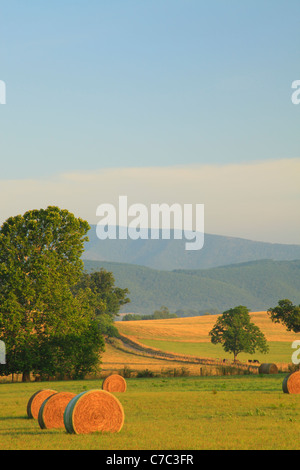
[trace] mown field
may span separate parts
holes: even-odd
[[[217,317],[212,315],[207,316],[184,318],[179,318],[163,320],[149,320],[125,322],[115,322],[121,334],[124,334],[146,345],[165,351],[195,356],[219,359],[232,359],[232,355],[225,353],[220,345],[212,345],[210,342],[209,331],[213,328]],[[268,354],[255,353],[253,356],[242,352],[238,357],[241,362],[246,362],[250,359],[256,359],[262,362],[291,363],[291,356],[294,351],[291,347],[293,341],[300,338],[300,333],[296,334],[292,332],[288,332],[283,325],[272,322],[266,312],[252,312],[251,317],[252,321],[258,326],[265,335],[270,349]]]
[[[101,388],[101,381],[46,382],[42,384],[26,383],[0,384],[1,405],[0,410],[0,447],[3,451],[7,449],[44,450],[158,450],[237,449],[285,449],[299,449],[300,445],[297,437],[300,431],[300,395],[287,395],[282,392],[282,382],[284,375],[279,374],[271,376],[197,377],[127,379],[127,392],[115,394],[122,403],[125,414],[125,423],[119,434],[70,435],[64,430],[41,430],[37,421],[27,418],[26,409],[28,400],[33,393],[41,388],[50,388],[60,391],[66,390],[78,393],[84,390]]]

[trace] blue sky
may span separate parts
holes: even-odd
[[[36,0],[0,2],[0,79],[5,81],[7,88],[7,104],[0,107],[0,134],[1,180],[41,180],[72,172],[96,172],[104,168],[169,167],[187,165],[242,165],[254,162],[300,158],[299,126],[300,107],[291,103],[291,83],[300,78],[300,53],[299,0],[210,0],[53,0],[47,3]]]

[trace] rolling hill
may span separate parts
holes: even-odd
[[[145,240],[98,240],[96,233],[96,226],[92,225],[88,235],[90,240],[85,245],[83,260],[89,260],[124,263],[150,267],[159,270],[190,269],[203,269],[265,259],[282,260],[291,260],[300,259],[300,245],[289,245],[260,242],[243,239],[209,234],[205,234],[203,248],[198,251],[185,251],[185,239],[174,241],[174,232],[171,231],[171,239]]]
[[[117,286],[129,289],[131,302],[120,311],[148,314],[164,305],[168,307],[171,312],[175,312],[180,309],[198,311],[216,311],[221,312],[229,308],[239,305],[245,305],[252,311],[263,311],[276,305],[279,299],[288,298],[294,303],[300,304],[300,261],[284,261],[262,260],[236,264],[208,269],[163,271],[130,264],[84,260],[86,272],[96,271],[103,268],[114,273]]]
[[[149,320],[125,322],[117,321],[116,325],[120,333],[128,338],[135,343],[142,345],[146,348],[154,348],[157,350],[169,353],[206,358],[217,359],[224,358],[232,360],[232,354],[225,353],[221,345],[212,345],[209,335],[209,331],[213,328],[217,318],[213,316],[201,316],[203,317],[184,318],[157,320]],[[265,336],[269,346],[269,351],[266,355],[258,352],[253,357],[246,353],[239,354],[239,360],[246,362],[250,359],[255,358],[262,362],[291,363],[291,356],[294,351],[291,346],[294,341],[300,339],[300,333],[288,332],[283,324],[273,323],[266,312],[250,312],[251,321],[257,325]],[[106,360],[112,355],[110,350],[106,356]]]

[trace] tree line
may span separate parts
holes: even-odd
[[[162,306],[159,310],[155,310],[153,314],[148,315],[132,314],[128,314],[124,315],[122,321],[134,321],[147,320],[168,319],[173,318],[177,318],[177,315],[174,313],[170,313],[169,309],[165,306]]]

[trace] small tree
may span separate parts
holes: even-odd
[[[87,302],[94,308],[97,321],[101,332],[107,336],[118,336],[119,334],[117,329],[114,324],[114,317],[118,315],[121,306],[130,302],[128,296],[129,292],[127,288],[123,289],[115,286],[115,279],[112,273],[107,271],[102,268],[100,271],[89,273],[84,273],[78,283],[73,290],[76,294],[81,291],[88,297]]]
[[[92,292],[98,296],[98,301],[99,305],[96,311],[96,315],[100,315],[103,313],[108,314],[113,316],[118,314],[121,306],[130,302],[130,299],[126,296],[130,293],[127,288],[123,289],[115,286],[115,279],[113,273],[101,268],[99,271],[83,274],[76,288],[90,288]]]
[[[212,344],[222,344],[224,351],[233,353],[235,362],[238,354],[242,352],[253,354],[258,350],[262,353],[267,353],[269,349],[264,334],[260,331],[259,327],[252,323],[247,307],[243,306],[239,306],[226,311],[218,317],[216,324],[209,333]]]
[[[293,303],[288,299],[282,299],[284,300],[279,300],[278,305],[274,308],[270,308],[267,313],[270,315],[271,319],[274,323],[281,323],[286,326],[288,331],[292,331],[296,333],[300,332],[300,306],[293,305]]]
[[[164,319],[171,318],[175,318],[178,316],[175,314],[171,314],[169,310],[165,305],[161,306],[160,310],[155,310],[152,316],[150,316],[150,318],[157,319]]]

